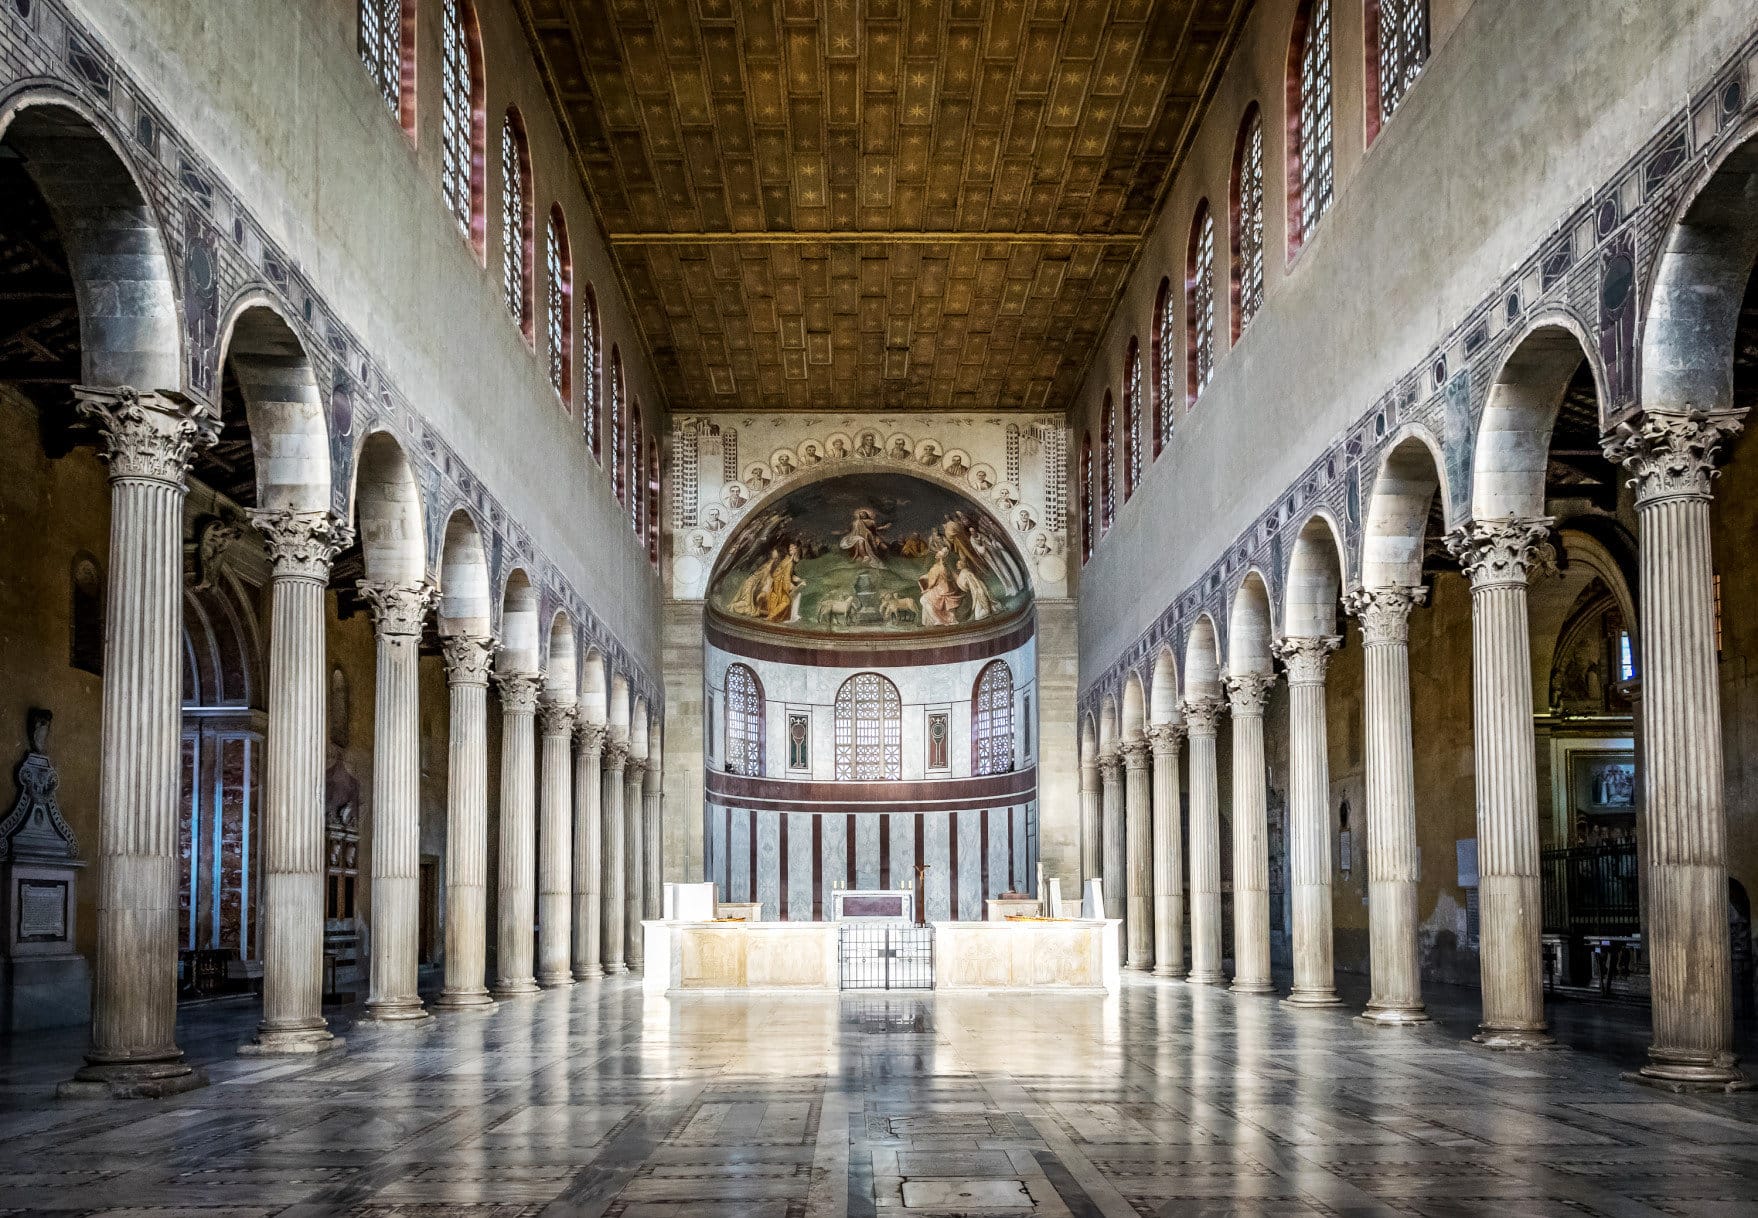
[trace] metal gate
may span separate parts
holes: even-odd
[[[840,930],[840,981],[842,990],[932,989],[934,973],[933,927],[875,921],[845,923]]]

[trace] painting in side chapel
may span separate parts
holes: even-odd
[[[936,483],[902,474],[871,472],[813,482],[779,499],[747,520],[726,546],[708,595],[713,610],[734,621],[786,629],[837,634],[914,634],[993,625],[1018,613],[1030,602],[1030,573],[1003,529],[984,509]]]

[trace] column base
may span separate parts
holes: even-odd
[[[1127,960],[1123,966],[1127,971],[1149,972],[1153,966],[1151,957]]]
[[[537,979],[538,986],[543,989],[562,988],[569,987],[575,984],[575,979],[571,971],[539,975]]]
[[[591,966],[578,967],[573,970],[574,979],[579,982],[601,979],[604,975],[604,968],[600,965],[589,965]]]
[[[1184,969],[1170,965],[1156,965],[1152,975],[1158,978],[1176,980],[1184,980],[1186,976]]]
[[[59,1084],[56,1094],[59,1099],[80,1100],[162,1098],[205,1087],[209,1081],[205,1071],[187,1064],[180,1056],[173,1059],[143,1062],[90,1063],[77,1072],[74,1078]]]
[[[497,1005],[486,989],[482,988],[472,990],[444,991],[433,1002],[434,1009],[451,1012],[464,1011],[492,1011]]]
[[[1530,1028],[1506,1028],[1481,1025],[1477,1033],[1471,1038],[1472,1042],[1489,1049],[1500,1051],[1516,1050],[1525,1051],[1556,1050],[1562,1048],[1547,1031],[1546,1025],[1541,1024]]]
[[[398,1022],[411,1023],[433,1018],[419,998],[397,998],[377,1001],[369,1001],[366,1006],[365,1018],[378,1022],[394,1023]]]
[[[1650,1046],[1648,1063],[1635,1072],[1623,1074],[1624,1079],[1678,1094],[1693,1092],[1714,1092],[1733,1093],[1754,1090],[1758,1085],[1741,1071],[1733,1054],[1682,1050],[1671,1050]]]
[[[1342,1000],[1335,989],[1313,989],[1305,990],[1295,989],[1284,1001],[1285,1005],[1300,1007],[1324,1008],[1342,1005]]]
[[[1423,1006],[1379,1006],[1371,1004],[1356,1018],[1356,1022],[1369,1026],[1382,1027],[1414,1027],[1430,1022],[1430,1017]]]
[[[1216,985],[1222,985],[1226,983],[1226,977],[1220,971],[1199,970],[1193,969],[1188,974],[1186,979],[1189,984]]]
[[[241,1057],[259,1057],[303,1055],[318,1055],[342,1049],[346,1041],[332,1034],[321,1024],[309,1027],[272,1029],[260,1027],[255,1040],[239,1045],[237,1052]]]
[[[524,978],[500,982],[491,988],[491,996],[498,1001],[530,995],[541,992],[534,978]]]
[[[1236,980],[1227,988],[1234,993],[1252,995],[1275,993],[1277,988],[1273,982],[1266,980]]]
[[[613,961],[603,966],[604,973],[608,976],[625,974],[629,971],[626,963]]]

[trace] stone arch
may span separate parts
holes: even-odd
[[[252,597],[230,572],[220,572],[212,582],[183,588],[183,704],[207,708],[260,708],[264,707],[263,639]]]
[[[611,679],[607,714],[608,732],[612,739],[627,741],[629,734],[631,709],[630,702],[630,685],[627,675],[616,671]]]
[[[1137,741],[1143,738],[1146,725],[1146,696],[1139,673],[1131,671],[1127,676],[1124,685],[1120,726],[1122,740]]]
[[[1641,402],[1649,411],[1704,412],[1732,408],[1734,348],[1744,296],[1758,256],[1758,120],[1753,120],[1682,206],[1669,229],[1655,265],[1641,340]]]
[[[1274,671],[1270,647],[1274,631],[1272,608],[1266,582],[1261,573],[1254,568],[1247,573],[1235,593],[1229,615],[1227,668],[1229,676],[1266,675]]]
[[[1453,499],[1446,481],[1446,466],[1440,445],[1424,429],[1410,428],[1384,453],[1371,492],[1366,515],[1362,553],[1361,582],[1366,588],[1415,587],[1421,582],[1423,557],[1428,528],[1437,494],[1444,527],[1451,523],[1446,517]]]
[[[1089,711],[1082,716],[1079,737],[1079,762],[1083,765],[1096,765],[1098,754],[1098,739],[1094,715]]]
[[[587,723],[603,726],[607,721],[609,702],[608,682],[605,658],[597,646],[588,647],[582,666],[578,702],[580,713]]]
[[[1338,609],[1346,560],[1340,531],[1330,513],[1322,511],[1313,514],[1301,528],[1291,554],[1284,587],[1283,634],[1297,638],[1327,638],[1338,634]]]
[[[230,363],[243,398],[256,472],[256,506],[266,510],[323,511],[331,502],[331,477],[328,423],[323,399],[310,357],[283,313],[261,291],[249,293],[234,304],[222,329],[220,368]]]
[[[561,705],[575,705],[578,697],[578,652],[572,620],[565,611],[559,610],[550,619],[547,641],[547,661],[543,671],[545,675],[544,692],[546,698]]]
[[[179,295],[161,224],[121,143],[77,101],[57,89],[38,85],[19,92],[0,105],[0,142],[15,151],[53,214],[67,253],[79,314],[82,383],[97,386],[132,386],[144,390],[180,390],[186,383]]]
[[[1176,658],[1170,647],[1163,646],[1156,657],[1153,668],[1149,701],[1149,716],[1151,724],[1160,725],[1175,723],[1181,720],[1179,705],[1179,679]]]
[[[438,608],[438,629],[441,634],[486,637],[493,633],[493,607],[492,586],[486,550],[481,533],[469,511],[461,506],[448,519],[443,538],[441,561],[441,595]]]
[[[426,553],[421,490],[413,468],[396,439],[387,431],[376,431],[365,437],[354,466],[352,502],[358,542],[361,547],[367,580],[403,584],[418,584],[426,574]]]
[[[632,760],[644,760],[648,757],[650,742],[650,727],[648,717],[648,705],[645,696],[637,694],[630,709],[629,730],[629,754]]]
[[[1101,703],[1098,725],[1098,746],[1101,754],[1114,752],[1118,744],[1120,731],[1118,703],[1112,695],[1106,694]]]
[[[1205,612],[1196,619],[1187,638],[1184,668],[1184,696],[1187,701],[1219,697],[1221,692],[1221,655],[1218,634],[1213,618]]]
[[[496,657],[497,670],[503,673],[533,675],[540,672],[542,660],[539,615],[539,595],[524,568],[516,568],[508,574],[502,595],[501,644]]]
[[[1592,365],[1598,401],[1604,403],[1603,380],[1591,357],[1589,340],[1574,318],[1554,314],[1535,322],[1512,349],[1494,381],[1480,422],[1473,460],[1472,515],[1475,520],[1541,518],[1545,512],[1545,488],[1551,435],[1566,390],[1584,358]]]

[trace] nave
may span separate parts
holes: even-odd
[[[256,1013],[245,1003],[185,1008],[178,1038],[214,1085],[170,1099],[91,1106],[47,1102],[75,1058],[68,1037],[15,1037],[0,1060],[0,1210],[72,1214],[566,1214],[594,1218],[792,1218],[799,1215],[1098,1215],[1568,1213],[1578,1215],[1748,1215],[1758,1203],[1758,1097],[1677,1097],[1617,1081],[1644,1059],[1645,1021],[1616,1006],[1566,1002],[1552,1012],[1570,1051],[1507,1055],[1464,1044],[1477,1016],[1472,990],[1433,987],[1430,1025],[1387,1033],[1342,1015],[1199,986],[1132,977],[1113,998],[1037,996],[1029,1005],[998,998],[884,994],[646,997],[632,977],[540,993],[477,1016],[399,1025],[335,1018],[349,1050],[311,1062],[234,1056]]]

